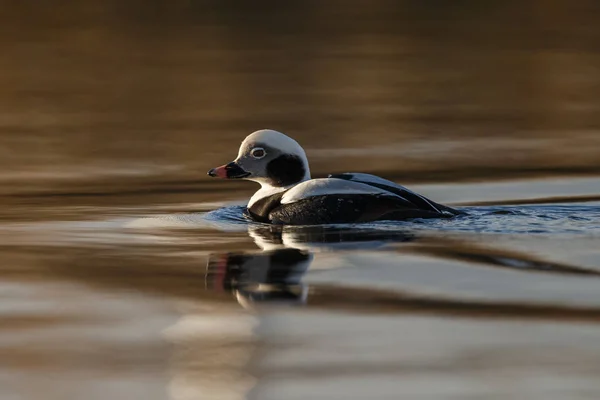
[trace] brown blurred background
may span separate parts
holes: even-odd
[[[208,185],[205,170],[232,159],[243,136],[262,128],[278,129],[298,139],[308,151],[314,174],[361,169],[406,182],[501,178],[531,175],[596,173],[600,168],[600,96],[600,3],[591,0],[569,1],[272,1],[250,2],[177,0],[173,1],[0,1],[0,192],[111,189],[168,182],[171,188]]]

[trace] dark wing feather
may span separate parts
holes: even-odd
[[[404,187],[395,183],[376,176],[375,175],[360,173],[344,173],[328,175],[331,178],[343,179],[364,184],[384,190],[402,197],[411,203],[417,208],[421,210],[425,210],[441,214],[448,213],[454,215],[462,214],[462,212],[435,202]]]

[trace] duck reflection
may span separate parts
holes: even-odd
[[[316,252],[329,251],[344,249],[369,249],[381,247],[390,242],[404,242],[414,240],[416,235],[403,232],[386,232],[370,230],[326,229],[317,227],[296,228],[268,227],[251,226],[248,233],[260,250],[253,252],[240,252],[214,253],[209,257],[206,276],[206,288],[210,290],[231,292],[242,306],[250,308],[257,303],[266,303],[296,305],[302,305],[306,303],[309,287],[301,281],[308,270]]]
[[[313,257],[309,252],[293,248],[282,248],[257,254],[247,253],[237,253],[215,254],[210,257],[207,270],[207,289],[232,291],[242,305],[246,306],[255,302],[304,303],[306,299],[307,288],[301,281],[303,275],[308,269]]]
[[[448,260],[459,260],[477,268],[493,268],[517,271],[524,273],[536,273],[599,277],[600,273],[596,270],[583,267],[551,262],[527,253],[522,253],[457,241],[447,237],[429,237],[422,233],[417,236],[414,232],[398,231],[387,231],[379,229],[361,229],[321,227],[263,227],[251,226],[248,233],[260,250],[248,252],[216,253],[209,257],[206,279],[206,287],[211,290],[231,292],[240,304],[246,308],[251,308],[258,303],[304,305],[307,301],[309,287],[301,281],[308,270],[315,254],[319,252],[347,250],[370,250],[387,246],[397,251],[394,245],[403,242],[420,242],[401,247],[403,252]],[[323,296],[323,286],[318,293],[314,292],[311,297]],[[364,294],[370,296],[374,294],[367,290]]]

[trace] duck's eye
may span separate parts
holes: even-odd
[[[254,148],[250,151],[250,155],[254,158],[259,159],[261,159],[266,156],[266,152],[263,148],[257,147],[255,148]]]

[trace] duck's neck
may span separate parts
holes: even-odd
[[[273,186],[267,182],[258,182],[261,184],[261,188],[251,197],[247,207],[250,208],[253,204],[259,200],[264,198],[287,190],[305,181],[310,180],[310,173],[307,172],[303,178],[303,179],[293,184],[285,186]]]

